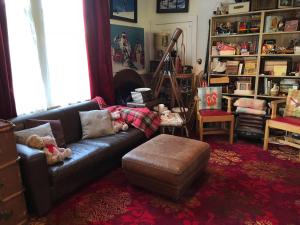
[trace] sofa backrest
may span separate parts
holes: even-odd
[[[62,107],[42,112],[21,116],[11,119],[11,121],[16,125],[15,130],[20,130],[25,129],[25,123],[27,119],[55,120],[59,119],[63,127],[65,139],[65,141],[67,144],[76,142],[81,139],[82,135],[81,120],[80,122],[79,111],[84,111],[95,110],[99,109],[98,104],[92,101],[86,101],[86,102],[70,105],[71,106]]]

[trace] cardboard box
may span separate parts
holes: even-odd
[[[243,3],[230,4],[229,7],[229,14],[233,14],[240,13],[249,12],[250,6],[250,2],[241,2]]]

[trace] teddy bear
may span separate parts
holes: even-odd
[[[37,135],[32,135],[27,138],[26,143],[29,147],[35,148],[44,151],[45,155],[46,155],[47,163],[48,165],[52,165],[58,162],[62,161],[66,158],[70,157],[72,153],[71,149],[67,148],[59,148],[56,143],[55,139],[53,137],[49,136],[42,137]]]
[[[121,115],[119,111],[116,111],[111,113],[113,129],[115,133],[117,133],[122,130],[122,131],[126,131],[129,127],[124,121],[121,117]]]

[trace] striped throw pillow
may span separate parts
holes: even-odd
[[[284,116],[288,117],[289,116],[296,117],[300,117],[300,90],[289,89],[286,105]]]

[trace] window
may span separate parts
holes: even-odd
[[[89,81],[85,40],[82,0],[37,0],[33,1],[27,0],[6,0],[6,5],[12,68],[13,81],[17,111],[20,114],[36,111],[59,105],[63,105],[89,99],[90,98]]]

